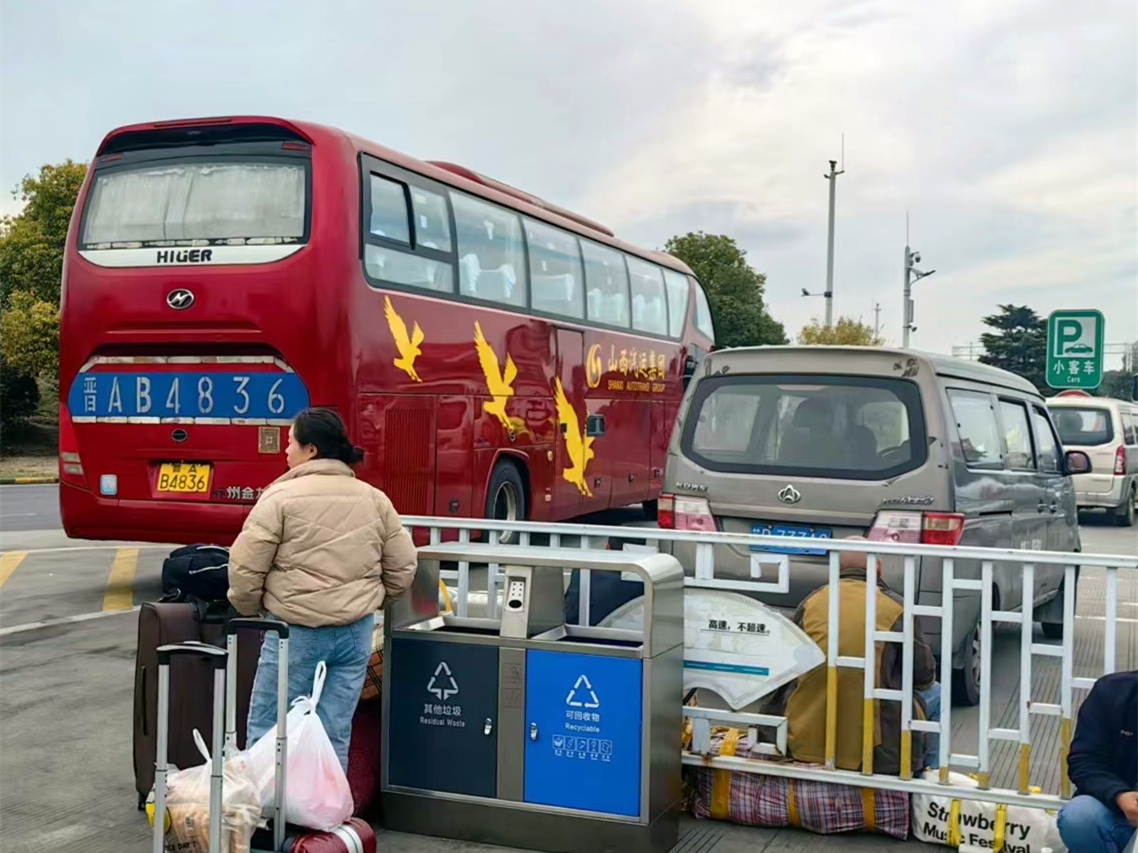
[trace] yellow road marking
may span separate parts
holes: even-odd
[[[133,582],[136,570],[139,553],[139,548],[120,548],[117,552],[108,577],[107,589],[104,598],[102,610],[106,611],[130,609],[133,605]]]
[[[16,569],[23,561],[27,555],[27,551],[13,551],[0,555],[0,587],[2,587]]]

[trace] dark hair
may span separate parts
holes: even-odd
[[[317,450],[316,458],[337,459],[349,465],[355,465],[364,459],[364,450],[353,445],[348,436],[344,422],[336,412],[330,409],[310,408],[297,415],[294,422],[294,432],[297,443],[302,446],[313,445]]]

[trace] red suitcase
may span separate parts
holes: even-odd
[[[309,832],[293,836],[286,836],[284,849],[292,853],[376,853],[376,839],[373,829],[361,818],[353,818],[330,832]]]
[[[379,782],[381,742],[381,704],[378,700],[359,703],[353,717],[350,742],[347,775],[355,806],[353,814],[358,817],[367,813],[372,805]]]

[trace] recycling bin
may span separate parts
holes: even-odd
[[[381,787],[385,826],[395,830],[564,853],[664,853],[677,843],[681,780],[683,629],[683,570],[671,555],[459,543],[446,543],[419,548],[418,594],[392,604],[386,614]],[[639,630],[568,625],[564,618],[564,572],[571,569],[624,573],[644,581],[645,618]],[[426,590],[437,588],[440,561],[457,561],[502,566],[504,592],[500,618],[475,618],[441,614]]]

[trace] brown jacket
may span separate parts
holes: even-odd
[[[416,549],[386,494],[355,478],[349,466],[337,460],[315,459],[292,469],[268,487],[252,510],[230,552],[228,599],[241,614],[254,614],[263,610],[286,622],[311,627],[349,624],[380,608],[386,596],[398,596],[410,586],[417,566]]]
[[[775,697],[773,713],[786,715],[788,722],[788,749],[795,760],[814,763],[824,763],[827,701],[827,667],[823,663],[785,688]],[[839,769],[860,770],[862,764],[863,670],[838,667],[836,765]],[[863,657],[865,649],[866,571],[857,568],[842,570],[839,586],[839,656]],[[894,701],[874,700],[874,773],[897,775],[900,771],[900,704]],[[794,619],[824,652],[828,650],[829,585],[819,588],[801,603]],[[902,686],[902,649],[900,643],[876,643],[875,654],[877,688],[900,690]],[[935,681],[935,661],[918,627],[914,623],[913,690],[926,689]],[[877,631],[903,631],[901,600],[879,581],[876,605]],[[912,771],[922,770],[925,747],[924,733],[912,732]],[[924,705],[915,695],[913,719],[924,719]]]

